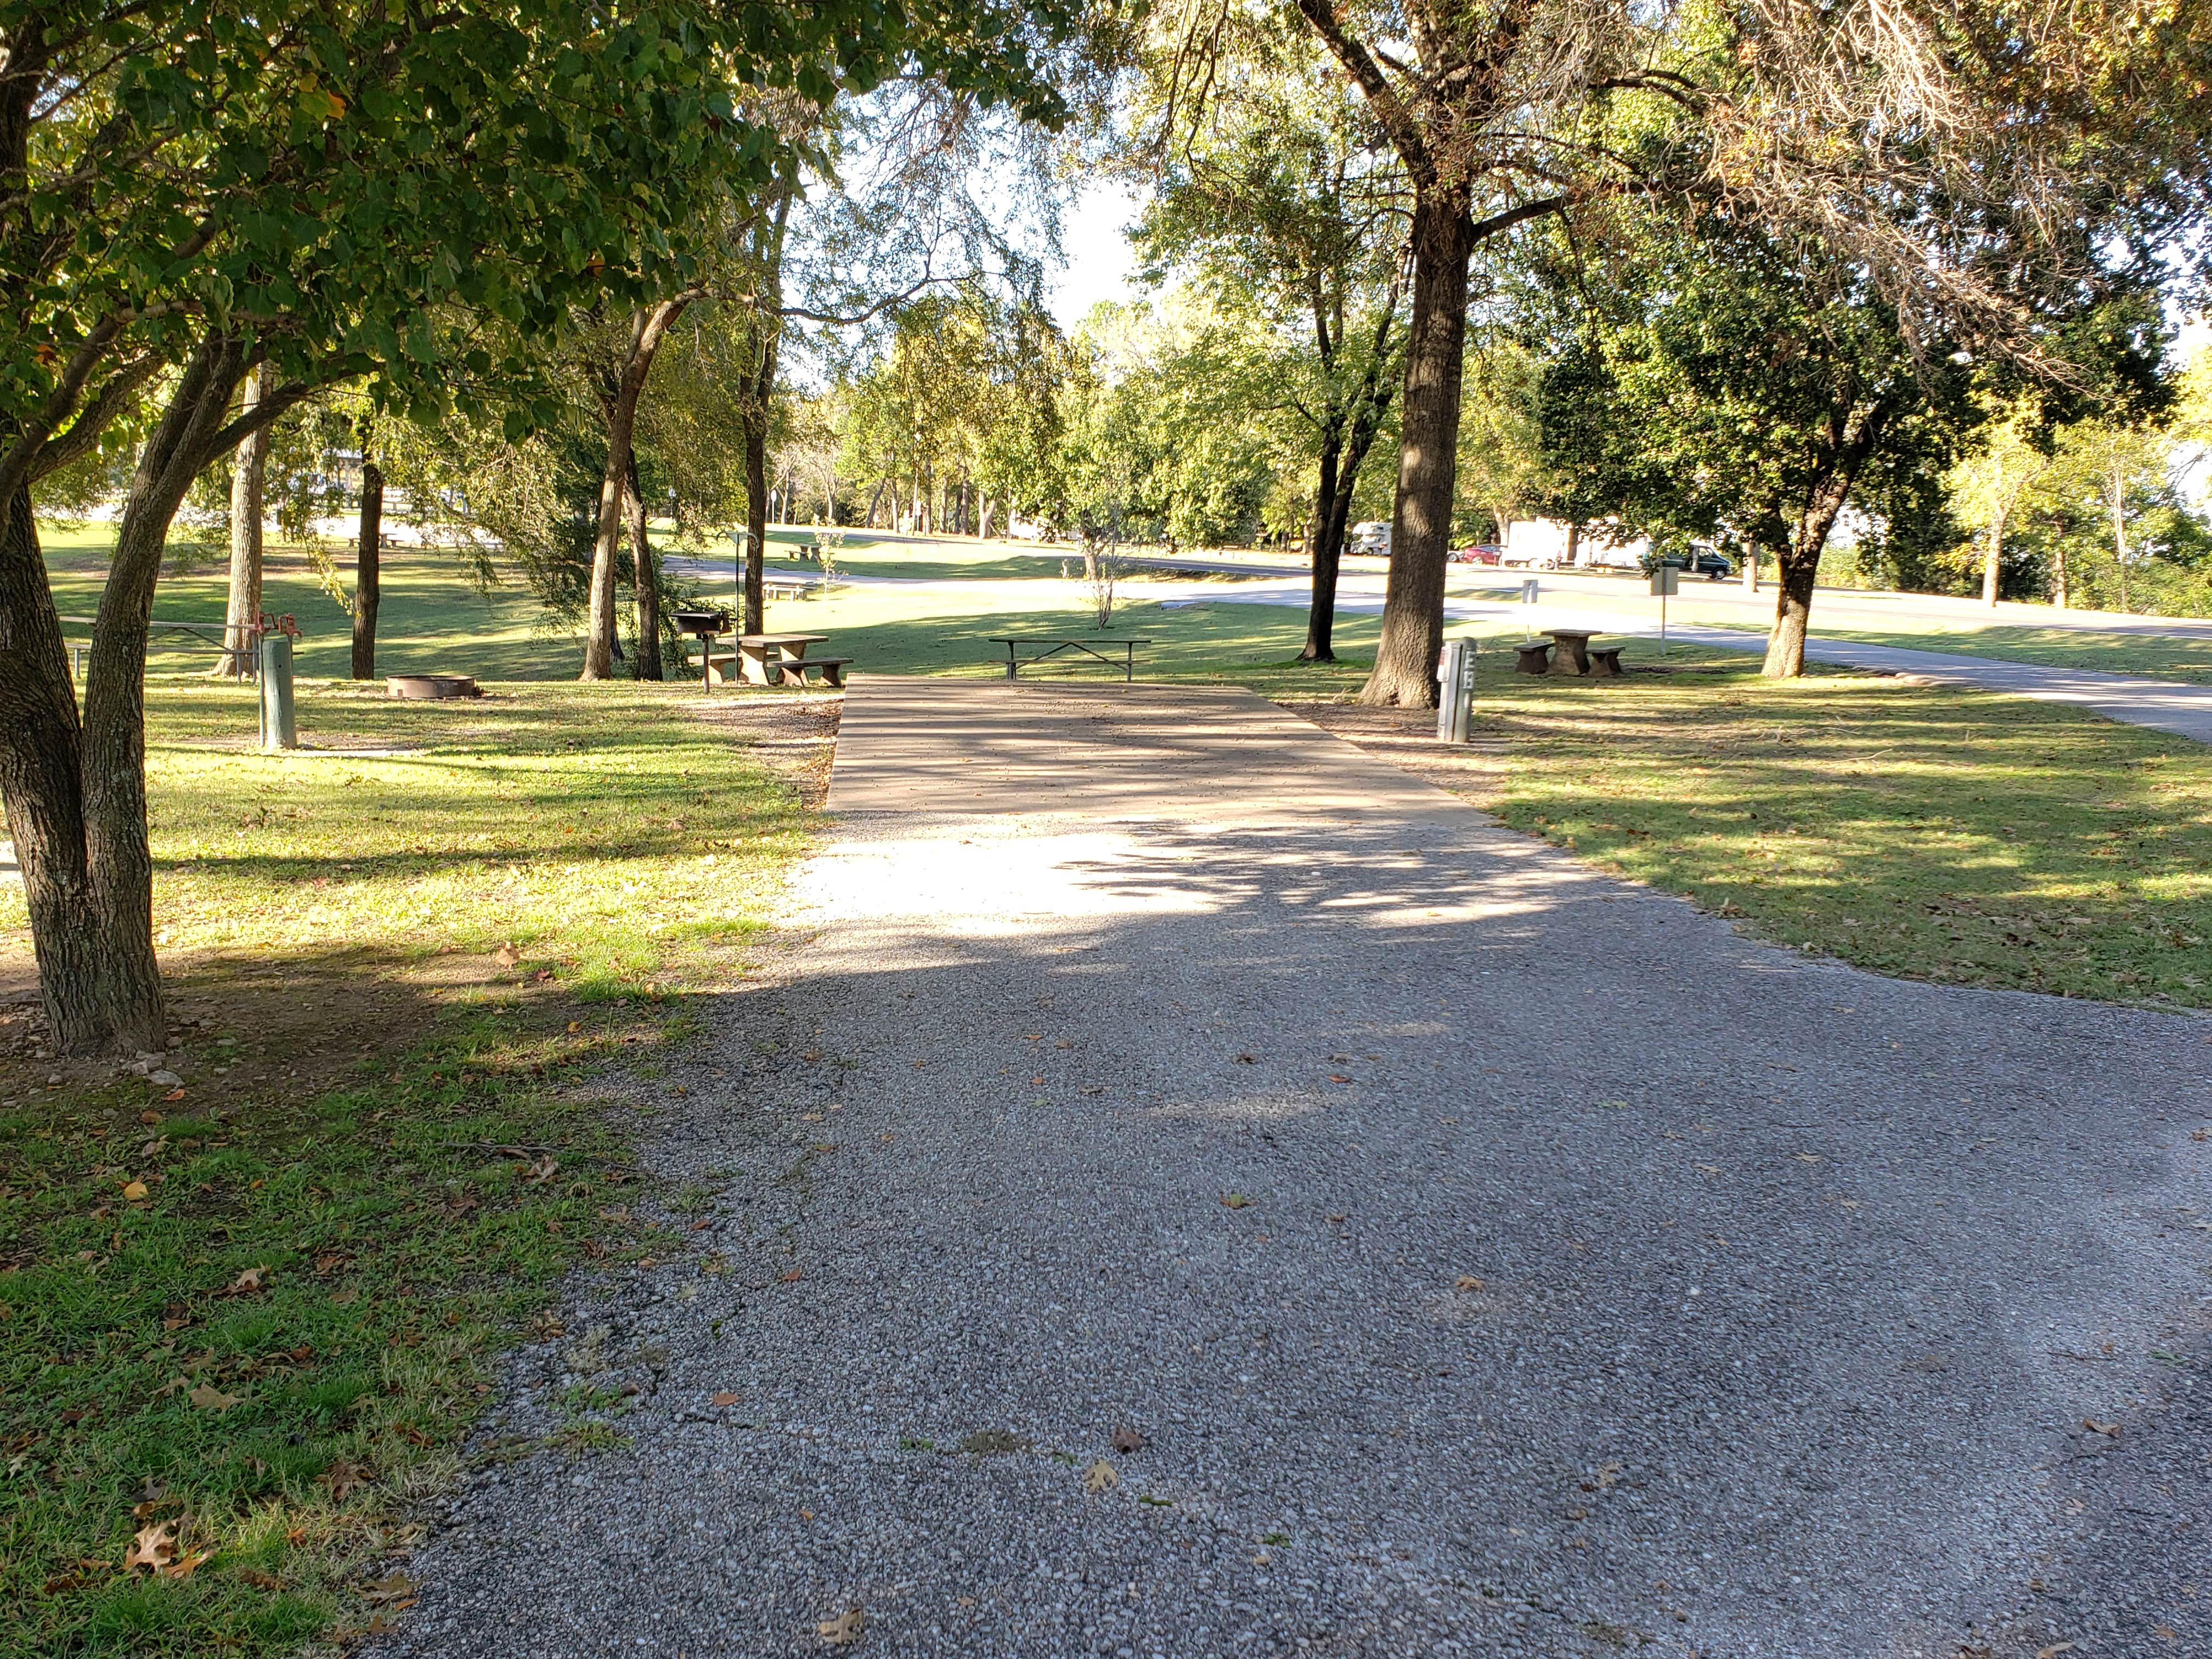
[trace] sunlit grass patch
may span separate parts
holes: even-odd
[[[1508,742],[1510,758],[1492,806],[1505,821],[1743,921],[1763,936],[1902,976],[2126,1000],[2212,1006],[2212,753],[2200,745],[2066,708],[1960,688],[1844,673],[1768,682],[1748,660],[1690,676],[1583,684],[1486,671],[1479,707],[1487,727]]]

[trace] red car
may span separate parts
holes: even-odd
[[[1448,562],[1459,563],[1495,566],[1498,564],[1502,550],[1498,546],[1489,544],[1474,544],[1448,554]]]

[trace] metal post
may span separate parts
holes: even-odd
[[[1437,735],[1439,741],[1462,744],[1469,739],[1476,646],[1472,638],[1445,641],[1437,673],[1440,687]]]
[[[261,746],[265,750],[291,750],[298,747],[295,702],[292,639],[287,634],[264,634],[259,641],[259,700]]]
[[[1680,571],[1673,565],[1662,563],[1654,568],[1650,579],[1650,592],[1660,599],[1660,654],[1664,657],[1667,647],[1667,599],[1678,591]]]

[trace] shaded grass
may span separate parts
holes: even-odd
[[[1686,896],[1769,937],[1899,977],[2202,1007],[2212,998],[2212,753],[2201,745],[2059,707],[1953,687],[1837,672],[1767,682],[1752,661],[1717,654],[1703,672],[1596,684],[1525,678],[1486,663],[1477,709],[1487,729],[1508,741],[1510,758],[1490,807],[1506,821],[1628,876]]]
[[[793,793],[686,713],[673,689],[527,687],[459,708],[310,696],[310,736],[409,755],[266,757],[216,749],[251,723],[237,687],[152,688],[154,838],[179,1086],[91,1064],[64,1066],[53,1088],[19,1012],[0,1025],[0,1654],[270,1654],[370,1627],[379,1611],[360,1591],[365,1565],[405,1540],[404,1502],[447,1480],[490,1377],[490,1360],[577,1264],[667,1248],[629,1213],[635,1175],[613,1102],[641,1103],[609,1065],[684,1039],[690,991],[740,971],[729,947],[761,924],[801,835]],[[124,1571],[125,1552],[145,1528],[162,1528],[189,1574]],[[513,938],[510,960],[477,954]]]

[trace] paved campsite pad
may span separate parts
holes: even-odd
[[[565,1334],[518,1361],[509,1430],[545,1432],[565,1388],[637,1386],[616,1451],[540,1453],[479,1474],[413,1565],[424,1594],[379,1655],[767,1655],[819,1650],[860,1626],[857,1652],[961,1656],[1481,1653],[1881,1656],[2179,1654],[2212,1649],[2212,1371],[2207,1365],[2212,1207],[2212,1024],[2194,1017],[1887,981],[1749,941],[1682,903],[1595,874],[1256,699],[1231,691],[859,679],[847,702],[829,805],[844,818],[799,895],[817,936],[775,987],[730,1000],[652,1158],[714,1200],[675,1261],[579,1289]]]

